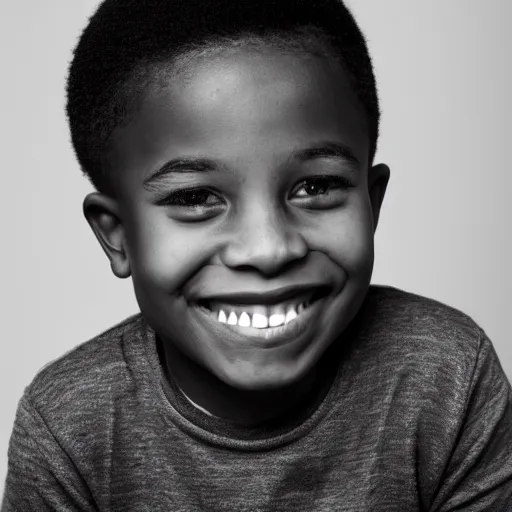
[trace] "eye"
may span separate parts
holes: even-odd
[[[211,190],[204,188],[197,188],[193,189],[189,189],[175,190],[156,202],[157,206],[166,206],[172,208],[175,216],[180,217],[184,220],[202,220],[214,216],[225,203],[216,193]]]
[[[194,208],[202,206],[209,206],[223,203],[211,190],[205,189],[184,189],[182,190],[177,190],[167,195],[156,203],[162,206],[175,206],[189,208]]]
[[[316,177],[306,178],[300,182],[293,192],[293,199],[297,199],[302,203],[309,207],[328,207],[335,206],[341,202],[345,196],[347,190],[354,186],[349,180],[341,176],[314,176]]]

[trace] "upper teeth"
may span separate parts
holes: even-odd
[[[304,302],[297,304],[290,304],[286,307],[282,305],[269,307],[263,306],[258,306],[244,310],[238,307],[236,313],[231,306],[225,305],[218,308],[217,318],[220,322],[243,327],[247,327],[251,326],[257,328],[275,327],[288,323],[297,317],[307,306],[309,302]]]

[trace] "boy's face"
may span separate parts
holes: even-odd
[[[122,278],[132,275],[137,299],[143,314],[165,343],[170,343],[223,381],[238,389],[270,389],[298,382],[351,321],[365,297],[372,273],[374,228],[388,179],[387,166],[368,167],[369,140],[365,113],[350,86],[345,71],[328,59],[301,57],[272,50],[237,49],[195,62],[186,74],[175,76],[150,94],[135,120],[115,134],[112,160],[119,196],[116,202],[94,194],[86,199],[86,211],[96,203],[107,213],[93,226],[110,258],[115,273]],[[271,330],[229,325],[218,320],[220,308],[228,318],[230,313],[263,322],[271,316],[278,323],[288,313],[289,324]],[[301,312],[297,305],[312,298],[317,299]],[[194,189],[181,196],[177,192]]]

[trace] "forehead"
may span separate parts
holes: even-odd
[[[182,71],[177,73],[171,68],[161,69],[157,81],[148,91],[144,104],[130,124],[116,131],[113,142],[114,168],[118,168],[123,176],[130,170],[136,169],[142,180],[159,164],[165,163],[166,159],[182,156],[204,156],[230,162],[241,162],[256,159],[263,162],[268,158],[286,158],[286,153],[299,147],[325,140],[334,140],[349,146],[361,162],[367,162],[369,145],[367,121],[365,113],[342,66],[333,59],[277,50],[272,48],[246,49],[237,48],[190,60]]]

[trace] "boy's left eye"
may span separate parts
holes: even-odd
[[[341,176],[327,175],[329,176],[317,176],[305,179],[298,183],[299,187],[294,189],[293,197],[310,207],[328,207],[340,202],[340,198],[347,189],[354,186],[349,180]]]

